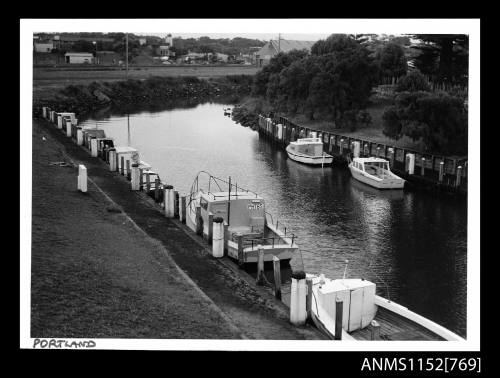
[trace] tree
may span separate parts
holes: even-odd
[[[423,91],[430,91],[430,87],[427,81],[426,77],[419,72],[415,70],[410,72],[399,80],[396,87],[396,92],[401,92],[406,91],[410,92]]]
[[[381,76],[386,77],[399,77],[406,74],[407,70],[407,61],[405,55],[404,49],[399,45],[395,43],[389,43],[382,48],[377,54],[376,58],[379,68]]]

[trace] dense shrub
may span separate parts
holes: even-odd
[[[426,77],[416,70],[409,73],[400,79],[397,84],[396,88],[396,92],[401,92],[406,91],[410,92],[423,91],[430,91],[430,87],[426,78]]]

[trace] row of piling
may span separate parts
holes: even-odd
[[[104,131],[100,129],[85,129],[78,125],[78,121],[75,117],[75,113],[57,112],[47,106],[42,108],[43,117],[54,124],[78,145],[87,149],[92,157],[100,158],[108,164],[110,171],[118,173],[129,181],[131,190],[136,191],[144,191],[156,201],[162,208],[166,218],[178,218],[182,224],[186,224],[188,204],[188,196],[175,191],[173,185],[163,184],[158,176],[153,182],[150,177],[150,166],[139,160],[139,152],[133,147],[115,147],[113,138],[106,137]],[[195,225],[196,233],[206,240],[211,247],[212,256],[216,258],[228,257],[228,241],[230,237],[228,229],[228,223],[222,218],[209,213],[208,220],[208,234],[204,233],[201,211],[201,207],[197,206],[195,212]],[[310,279],[306,279],[304,271],[292,274],[290,306],[290,323],[297,325],[303,325],[310,316],[312,299],[312,283]],[[282,300],[281,279],[281,268],[280,259],[273,255],[274,295],[277,299]],[[256,284],[263,287],[267,281],[264,274],[264,248],[259,244],[258,253]],[[87,168],[83,165],[79,165],[77,188],[83,192],[87,192]],[[238,247],[238,264],[241,268],[245,263],[244,247],[242,234],[234,234]]]
[[[312,129],[297,125],[284,117],[267,117],[259,114],[258,129],[259,133],[265,136],[282,147],[286,147],[291,142],[300,138],[315,137],[322,139],[325,152],[331,154],[336,162],[342,164],[347,164],[349,160],[354,154],[356,144],[358,144],[358,157],[374,156],[386,159],[390,162],[391,170],[416,186],[425,186],[463,193],[467,193],[468,160],[435,155],[361,139],[325,131]]]

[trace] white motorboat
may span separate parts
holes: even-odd
[[[375,157],[366,157],[368,158],[355,157],[348,165],[352,175],[354,178],[366,184],[379,189],[402,189],[404,186],[405,180],[391,172],[388,161],[384,159]]]
[[[197,230],[196,208],[200,207],[203,236],[207,236],[209,232],[208,225],[208,220],[210,212],[215,217],[222,217],[228,224],[228,256],[235,259],[240,263],[256,263],[258,259],[258,250],[259,244],[264,252],[264,262],[271,261],[275,255],[282,261],[289,261],[298,249],[295,235],[289,232],[283,226],[279,227],[278,221],[274,223],[271,215],[265,211],[265,200],[256,193],[231,184],[230,180],[225,181],[215,177],[205,171],[201,171],[194,181],[187,199],[186,223],[193,231]],[[208,175],[208,184],[206,188],[200,188],[200,174]],[[242,256],[238,256],[238,239],[242,235]],[[229,190],[225,191],[220,187],[227,185]]]
[[[411,311],[407,308],[375,294],[377,285],[369,281],[361,279],[329,279],[321,275],[306,274],[306,278],[312,279],[311,317],[316,326],[330,338],[335,339],[336,305],[337,299],[342,301],[342,340],[424,340],[447,341],[466,341],[462,337],[432,321]],[[376,336],[373,335],[376,329]]]
[[[323,143],[320,138],[312,137],[314,138],[302,138],[290,143],[286,148],[287,153],[290,159],[306,164],[315,165],[324,165],[331,164],[333,160],[333,156],[328,154],[323,151]]]

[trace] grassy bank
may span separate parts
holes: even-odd
[[[371,140],[375,142],[409,149],[422,150],[425,148],[420,140],[414,141],[406,136],[398,140],[393,139],[388,137],[383,134],[383,122],[382,117],[385,110],[392,102],[394,95],[391,86],[381,86],[376,88],[370,99],[370,105],[365,109],[371,117],[371,122],[368,124],[359,124],[355,130],[335,127],[335,124],[331,120],[319,119],[311,120],[303,114],[281,114],[296,124],[313,129],[327,131],[357,138]],[[240,124],[256,129],[258,124],[258,114],[267,114],[274,111],[273,106],[262,98],[245,97],[233,111],[233,119]]]
[[[131,79],[118,81],[106,82],[95,81],[85,85],[71,84],[64,87],[45,87],[33,91],[33,116],[41,117],[41,107],[46,106],[56,109],[65,109],[66,111],[78,113],[80,117],[85,114],[111,105],[124,106],[143,104],[156,104],[172,100],[179,100],[186,99],[200,101],[229,97],[231,101],[236,101],[242,96],[247,95],[250,91],[252,77],[245,75],[230,75],[224,77],[205,79],[190,76],[178,77],[150,77],[144,80]]]

